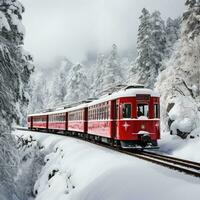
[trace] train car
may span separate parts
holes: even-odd
[[[141,146],[157,147],[157,140],[160,139],[160,130],[159,107],[159,95],[151,90],[143,88],[140,86],[129,86],[123,90],[112,94],[88,104],[88,133],[97,136],[103,137],[104,141],[117,143],[119,145],[124,148],[136,148]]]
[[[88,113],[87,108],[87,104],[82,104],[78,106],[75,106],[77,107],[67,109],[68,115],[68,131],[73,131],[83,133],[87,133],[88,125],[87,127]]]
[[[40,114],[29,115],[30,118],[31,116],[32,122],[32,129],[39,129],[37,130],[41,129],[45,129],[48,130],[48,114],[44,113],[40,113]]]
[[[112,106],[112,101],[109,101],[97,100],[88,105],[88,133],[93,135],[108,138],[112,138],[112,120],[113,116],[112,111],[113,113]]]
[[[57,111],[48,113],[48,128],[51,132],[51,130],[54,131],[54,130],[57,131],[61,130],[64,131],[68,129],[68,113],[65,111],[58,112],[60,111],[58,111],[56,112]]]

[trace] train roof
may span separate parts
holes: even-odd
[[[90,102],[88,103],[83,103],[73,107],[66,108],[66,109],[50,111],[51,112],[44,112],[33,114],[27,115],[30,116],[40,116],[47,115],[56,114],[73,111],[74,110],[76,110],[91,106],[108,101],[124,97],[134,97],[139,94],[145,94],[149,95],[153,97],[159,97],[159,94],[156,92],[150,89],[139,87],[132,86],[128,86],[123,89],[119,91],[109,94],[102,96],[98,99]]]
[[[81,104],[77,106],[73,107],[60,110],[56,110],[48,112],[44,112],[32,114],[27,115],[29,116],[41,116],[45,115],[43,116],[47,115],[56,114],[68,112],[75,110],[81,109],[87,107],[87,103],[83,103],[85,104]]]
[[[159,97],[159,94],[156,92],[150,89],[144,88],[137,87],[139,88],[137,88],[129,86],[124,89],[113,93],[112,94],[108,94],[101,97],[97,100],[93,101],[90,103],[88,103],[88,106],[91,106],[96,104],[101,103],[105,101],[113,100],[118,98],[127,97],[134,97],[139,94],[144,94],[151,95],[153,97]]]

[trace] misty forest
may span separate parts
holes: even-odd
[[[164,139],[160,144],[162,150],[168,153],[178,152],[177,155],[184,155],[185,149],[181,151],[181,148],[189,148],[187,158],[194,154],[194,150],[198,151],[200,147],[200,48],[200,0],[185,0],[186,10],[177,18],[163,19],[160,10],[150,11],[146,8],[142,8],[139,19],[139,26],[137,32],[137,49],[128,50],[121,55],[120,47],[116,42],[111,45],[109,51],[101,52],[92,52],[85,61],[71,61],[67,55],[60,57],[48,68],[40,68],[34,61],[34,57],[24,47],[25,28],[22,20],[25,8],[19,0],[0,0],[0,102],[0,200],[29,200],[36,199],[41,200],[52,199],[97,199],[98,190],[93,196],[86,195],[90,190],[94,190],[94,186],[89,185],[91,180],[86,178],[83,171],[79,171],[72,180],[73,175],[79,170],[77,166],[73,166],[70,172],[66,172],[71,166],[61,164],[62,158],[78,149],[72,148],[67,152],[58,151],[60,147],[53,146],[48,148],[42,143],[43,138],[35,139],[32,135],[23,137],[19,134],[15,134],[15,126],[27,127],[27,114],[43,112],[47,110],[83,101],[89,99],[98,98],[117,86],[139,84],[156,91],[160,94],[161,126],[161,135]],[[87,189],[81,190],[83,183],[78,179],[83,176],[88,182]],[[57,179],[57,184],[65,185],[64,189],[58,189],[52,177],[61,177]],[[106,155],[97,153],[96,156],[106,160]],[[72,164],[77,159],[73,158],[65,161]],[[200,157],[196,155],[194,161],[200,161]],[[119,196],[110,198],[119,200],[123,198]],[[53,187],[59,195],[53,195]],[[72,194],[78,188],[79,194]],[[81,146],[80,150],[85,151],[85,148]],[[106,195],[101,197],[106,200]],[[96,163],[95,166],[101,171]],[[126,195],[127,199],[131,197]]]

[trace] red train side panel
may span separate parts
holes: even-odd
[[[89,106],[88,111],[88,133],[91,134],[109,138],[113,137],[112,136],[111,128],[112,124],[112,120],[110,119],[111,115],[111,101],[106,101],[108,102],[103,102],[95,105]]]
[[[34,116],[32,117],[33,119],[33,128],[42,129],[48,129],[48,115],[42,115],[38,116]]]
[[[66,130],[80,132],[84,132],[87,133],[87,108],[83,108],[81,109],[70,111],[68,113],[68,129]]]
[[[66,130],[66,114],[64,111],[63,113],[59,113],[51,114],[49,116],[49,121],[48,125],[49,123],[48,128],[51,130]]]

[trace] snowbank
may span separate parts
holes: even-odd
[[[159,151],[164,153],[169,154],[173,156],[185,159],[192,160],[198,162],[200,162],[200,156],[199,151],[200,153],[200,138],[192,139],[188,138],[184,140],[183,140],[179,137],[175,135],[170,135],[169,132],[167,132],[162,134],[162,138],[160,142],[159,143],[160,147]],[[190,136],[192,134],[191,132]]]
[[[200,113],[198,110],[198,106],[195,101],[190,97],[184,96],[180,96],[173,99],[173,101],[174,105],[173,107],[169,112],[168,114],[171,121],[172,120],[173,121],[170,127],[171,132],[176,135],[178,130],[182,132],[182,133],[186,133],[190,134],[192,131],[192,136],[194,137],[198,137],[199,133],[200,123]]]
[[[192,199],[199,199],[199,186],[200,180],[194,177],[189,176],[148,162],[112,151],[80,140],[62,136],[57,136],[44,133],[30,132],[16,131],[15,134],[20,135],[24,135],[31,134],[44,148],[49,149],[49,153],[45,158],[46,165],[44,166],[36,183],[33,191],[37,194],[36,200],[61,200],[65,199],[82,200],[132,200],[137,199],[146,200],[155,199],[153,200],[183,199],[187,200]]]

